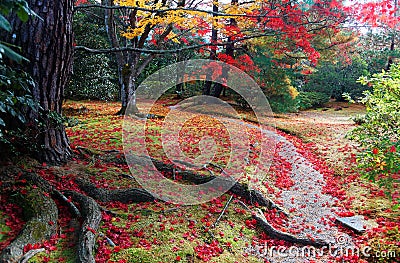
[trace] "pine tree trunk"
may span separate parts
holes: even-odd
[[[45,127],[37,127],[35,131],[37,140],[37,148],[36,157],[42,161],[54,163],[64,162],[71,156],[71,151],[64,127],[62,123],[54,121],[54,113],[61,114],[62,101],[64,89],[69,79],[72,65],[73,51],[73,41],[72,22],[73,0],[58,0],[54,1],[46,0],[29,0],[28,4],[40,18],[31,17],[28,22],[22,23],[18,18],[14,17],[11,21],[14,31],[14,36],[9,36],[9,41],[20,47],[22,54],[31,61],[22,67],[23,69],[31,74],[35,82],[35,86],[31,88],[34,97],[40,104],[44,111],[43,115],[36,112],[30,112],[28,118],[33,124],[35,119],[40,118],[43,122]]]

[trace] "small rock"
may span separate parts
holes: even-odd
[[[366,231],[366,227],[367,223],[364,219],[363,216],[357,215],[356,216],[348,217],[338,217],[337,216],[336,221],[353,230],[359,233],[362,233]]]

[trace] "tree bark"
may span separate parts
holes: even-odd
[[[23,209],[24,213],[24,217],[28,220],[18,237],[12,241],[12,243],[3,250],[0,255],[0,262],[8,263],[9,262],[18,262],[23,257],[25,245],[40,243],[49,238],[56,233],[58,216],[58,210],[54,201],[50,198],[43,195],[40,189],[32,189],[28,194],[20,196],[16,201]]]
[[[225,54],[229,56],[230,57],[234,58],[234,47],[233,38],[229,35],[227,42],[230,44],[227,44],[225,50]],[[224,89],[224,85],[220,83],[215,83],[213,87],[213,91],[212,95],[218,98],[222,95],[221,94]],[[222,79],[227,79],[229,71],[230,70],[226,67],[222,67]],[[236,20],[232,17],[230,20],[230,25],[232,26],[236,26],[237,24]],[[233,6],[238,4],[238,0],[231,0],[231,5]]]
[[[205,81],[202,92],[203,95],[211,95],[211,93],[212,81]],[[211,43],[213,44],[217,43],[218,37],[218,30],[212,25]],[[209,59],[212,60],[216,60],[216,46],[212,46],[210,50],[210,54]],[[217,13],[218,11],[218,6],[217,2],[213,2],[213,12]],[[211,75],[213,73],[210,73],[210,77]],[[209,79],[209,76],[206,78]],[[213,17],[215,16],[214,14]]]
[[[39,102],[44,112],[32,111],[28,114],[28,123],[34,123],[38,119],[42,121],[43,127],[35,127],[35,134],[37,149],[35,155],[39,160],[52,163],[56,163],[65,162],[72,154],[62,121],[57,121],[54,114],[61,114],[62,110],[62,102],[64,89],[68,81],[72,67],[73,51],[73,43],[72,20],[73,0],[62,1],[38,0],[31,0],[27,2],[31,8],[40,18],[32,17],[25,23],[21,22],[15,15],[10,21],[14,30],[13,35],[9,35],[7,41],[17,46],[21,47],[22,55],[26,57],[30,62],[22,66],[23,70],[31,74],[36,84],[31,88],[34,99]]]
[[[81,207],[82,212],[83,220],[79,233],[79,239],[77,252],[77,256],[76,263],[95,263],[95,259],[93,254],[96,238],[96,232],[99,226],[102,219],[101,211],[99,205],[91,198],[73,191],[66,191],[66,194],[72,197],[73,200],[79,202]]]
[[[394,29],[392,33],[393,34],[391,38],[390,51],[392,53],[394,52],[395,48],[396,33],[396,29]],[[393,62],[393,57],[391,53],[388,58],[388,61],[386,69],[388,71],[390,71],[390,69],[394,61]],[[399,16],[398,15],[398,9],[397,11],[398,5],[398,0],[394,0],[394,5],[396,8],[395,17]]]

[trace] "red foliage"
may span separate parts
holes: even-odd
[[[211,258],[219,255],[223,252],[223,248],[222,248],[217,240],[213,240],[210,244],[204,243],[206,244],[196,246],[194,249],[198,258],[202,259],[203,261],[207,262],[212,259]]]
[[[355,1],[353,0],[350,6],[343,8],[347,13],[359,22],[370,25],[374,27],[382,26],[386,26],[390,28],[394,28],[399,27],[400,23],[400,17],[396,13],[398,7],[395,6],[395,1],[391,0],[369,1],[364,3],[359,1]]]
[[[76,0],[74,4],[76,6],[87,4],[88,4],[88,0]]]

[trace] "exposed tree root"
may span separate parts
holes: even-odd
[[[266,220],[262,212],[256,213],[252,211],[246,206],[247,209],[251,212],[253,217],[257,222],[260,228],[271,237],[284,240],[290,242],[305,245],[310,245],[318,247],[329,244],[323,240],[302,238],[277,230]],[[274,208],[287,215],[289,215],[278,206],[271,200],[266,197],[260,192],[256,190],[249,189],[247,185],[237,182],[230,188],[229,192],[253,204],[256,203],[260,206],[266,207],[270,209]],[[202,184],[214,179],[216,176],[212,174],[208,175],[205,175],[191,171],[179,171],[179,175],[182,179],[182,180],[197,184]],[[105,189],[98,189],[91,183],[81,181],[77,183],[84,187],[82,189],[88,193],[100,191],[100,193],[96,193],[93,197],[101,201],[106,201],[97,197],[98,196],[102,198],[109,195],[105,191]],[[172,173],[174,172],[174,166],[171,164],[167,164],[158,160],[151,159],[156,168],[160,171]],[[140,190],[143,189],[129,189],[124,191],[125,195],[139,194],[141,197],[129,197],[129,200],[137,200],[145,196]],[[113,160],[122,163],[126,160],[121,160],[123,155],[116,152],[117,156],[114,155]],[[143,163],[143,157],[137,156],[137,163]],[[117,192],[122,190],[113,190]],[[86,191],[89,187],[90,191]],[[115,195],[111,191],[111,195]],[[111,200],[107,198],[107,202]],[[124,200],[117,200],[122,202]],[[246,205],[242,202],[243,205]]]
[[[37,185],[38,187],[44,191],[53,195],[61,201],[70,209],[71,213],[77,217],[81,217],[80,212],[75,205],[66,198],[64,194],[63,194],[52,186],[51,184],[44,179],[38,175],[34,173],[25,172],[21,173],[20,171],[21,177],[20,175],[20,179],[25,179],[33,184]]]
[[[91,198],[81,194],[74,191],[65,191],[66,195],[71,196],[73,200],[80,204],[83,220],[79,234],[79,241],[77,251],[77,257],[76,262],[81,263],[94,263],[95,261],[93,254],[95,242],[96,233],[101,221],[102,217],[100,206]]]
[[[23,248],[28,243],[32,244],[41,242],[55,234],[58,215],[57,207],[53,200],[43,195],[42,191],[48,192],[65,203],[76,217],[83,218],[79,234],[79,242],[77,246],[77,262],[95,263],[93,254],[97,230],[102,219],[101,208],[95,200],[106,203],[116,201],[125,203],[132,202],[145,202],[154,201],[155,197],[145,190],[140,188],[120,189],[111,190],[98,187],[84,178],[76,178],[75,180],[78,185],[88,196],[68,190],[62,193],[56,189],[47,181],[38,175],[17,169],[0,172],[11,178],[15,178],[17,173],[20,179],[25,179],[31,184],[39,187],[30,191],[27,195],[21,195],[20,203],[24,210],[28,221],[21,233],[0,255],[0,262],[16,262],[24,259]],[[305,238],[300,238],[276,229],[267,221],[261,210],[253,211],[245,204],[241,200],[264,207],[281,209],[257,190],[249,189],[246,184],[235,182],[229,192],[238,198],[240,203],[250,212],[260,228],[271,237],[302,245],[323,246],[328,244],[324,241]],[[217,177],[212,173],[204,173],[187,170],[178,172],[183,181],[199,184],[207,183]],[[95,157],[105,161],[112,161],[118,163],[126,163],[123,154],[114,151]],[[176,171],[176,166],[153,159],[151,160],[158,170],[172,174]],[[65,195],[69,196],[80,205],[80,211]],[[144,157],[136,156],[138,163],[143,162]],[[223,214],[223,211],[215,223],[219,221]],[[231,184],[231,179],[227,178],[227,183]],[[231,198],[223,210],[230,204]],[[33,252],[25,255],[30,257]],[[114,243],[111,240],[110,245]]]
[[[92,183],[82,179],[78,178],[75,181],[83,191],[87,193],[91,197],[99,201],[104,202],[111,202],[116,201],[124,203],[133,202],[146,202],[153,201],[156,199],[152,195],[143,189],[137,188],[122,189],[110,190],[102,188],[98,188]]]
[[[43,195],[40,189],[31,189],[27,195],[19,195],[16,201],[22,208],[24,212],[24,216],[27,220],[27,222],[24,226],[18,237],[12,241],[10,245],[3,250],[0,255],[0,262],[8,263],[9,262],[18,262],[24,257],[24,247],[28,244],[36,244],[48,239],[56,233],[58,214],[58,210],[54,201],[50,198]]]
[[[288,233],[283,232],[274,228],[267,220],[264,215],[262,211],[259,210],[258,213],[252,213],[252,217],[256,220],[258,224],[264,232],[268,234],[270,237],[287,241],[293,243],[299,244],[307,246],[313,246],[317,247],[328,246],[328,242],[324,241],[325,240],[306,238],[300,238],[295,236]]]
[[[252,203],[257,203],[258,205],[270,208],[276,208],[279,210],[281,209],[273,203],[270,199],[266,198],[263,194],[256,190],[249,189],[248,185],[237,182],[236,181],[229,191],[231,193],[241,197],[246,200]],[[217,177],[214,175],[206,175],[188,170],[179,171],[179,175],[182,179],[184,181],[190,182],[196,184],[203,184],[209,182]],[[167,164],[161,161],[151,158],[151,160],[156,168],[160,171],[173,174],[176,169],[173,164]],[[113,162],[122,164],[126,164],[126,162],[123,153],[113,153],[110,158]],[[145,157],[140,156],[130,157],[136,163],[146,163]],[[230,185],[232,178],[226,178],[226,183]],[[110,154],[106,155],[110,157]]]
[[[247,205],[240,201],[239,200],[239,204],[241,205],[252,214],[252,216],[257,222],[261,229],[269,236],[273,238],[283,240],[289,242],[303,245],[308,246],[320,247],[330,245],[326,241],[318,239],[300,238],[290,234],[281,231],[276,229],[268,222],[263,213],[259,208],[257,211],[252,211]]]

